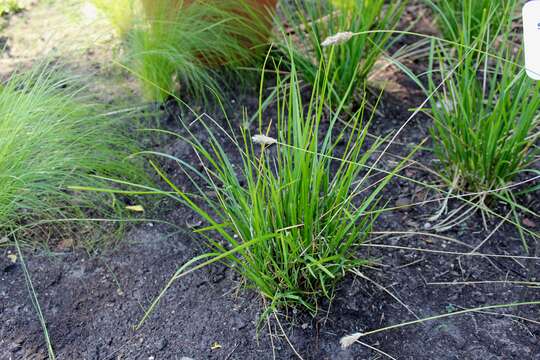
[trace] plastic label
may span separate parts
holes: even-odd
[[[540,0],[533,0],[535,1],[530,1],[523,6],[523,24],[525,61],[525,65],[528,76],[535,80],[540,80]]]

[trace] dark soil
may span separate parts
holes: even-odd
[[[540,300],[540,288],[506,284],[436,285],[432,282],[513,280],[520,281],[540,281],[540,262],[535,260],[450,255],[391,248],[366,247],[361,256],[376,259],[376,266],[359,270],[378,285],[350,274],[339,286],[334,300],[315,319],[301,312],[264,323],[257,333],[257,322],[263,306],[260,296],[243,288],[239,278],[231,271],[220,265],[211,266],[185,277],[171,287],[156,310],[138,331],[133,330],[146,309],[178,267],[205,250],[204,243],[190,235],[189,227],[199,220],[182,206],[163,201],[155,211],[156,218],[176,224],[180,230],[155,222],[133,226],[120,247],[96,256],[57,247],[50,252],[36,251],[25,253],[25,258],[58,359],[295,359],[297,351],[304,359],[382,359],[386,357],[358,343],[342,350],[339,341],[342,336],[421,318],[482,306]],[[540,306],[524,306],[494,310],[491,314],[478,312],[386,331],[360,340],[398,359],[540,359]],[[4,248],[0,254],[0,359],[45,359],[47,355],[42,330],[28,293],[20,260],[13,264],[8,257],[15,250]],[[467,252],[483,241],[498,224],[497,219],[488,219],[489,229],[485,229],[479,213],[461,225],[442,234],[468,244],[462,245],[425,234],[388,236],[371,240],[378,244],[445,251]],[[403,90],[385,95],[371,133],[384,136],[397,129],[410,115],[409,109],[419,105],[423,99],[409,82],[394,73],[395,81]],[[426,218],[439,208],[435,204],[382,214],[377,223],[376,232],[389,231],[429,233],[432,225]],[[519,235],[512,225],[503,225],[481,248],[480,253],[525,255]],[[395,180],[383,194],[391,207],[437,196],[407,181]],[[419,114],[396,140],[404,146],[392,146],[391,153],[405,156],[411,150],[405,144],[416,144],[427,136],[429,119]],[[155,149],[195,162],[189,147],[180,141],[168,139]],[[239,124],[242,105],[252,112],[256,109],[257,95],[241,97],[231,106],[232,120]],[[181,132],[179,121],[191,121],[172,106],[163,120],[163,126]],[[176,165],[165,163],[164,167],[179,186],[190,187]],[[422,168],[409,168],[406,175],[424,181],[434,181]],[[420,150],[414,158],[431,168],[436,166],[431,154]],[[537,231],[540,226],[538,219],[526,219],[530,230]],[[535,194],[521,200],[527,204],[539,203]],[[540,255],[534,243],[530,241],[532,257]],[[410,308],[403,307],[389,292]]]

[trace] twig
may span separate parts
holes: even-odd
[[[287,342],[295,354],[300,360],[304,360],[300,354],[297,351],[293,345],[290,341],[285,332],[281,324],[275,311],[273,313],[277,323],[283,334]]]

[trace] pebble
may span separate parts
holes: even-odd
[[[165,339],[161,339],[158,343],[157,347],[160,351],[164,349],[165,349],[168,344],[168,341]]]
[[[399,197],[395,203],[395,206],[398,207],[406,207],[410,205],[411,203],[409,198],[407,197]],[[405,209],[399,209],[402,210],[407,210]]]
[[[524,218],[523,220],[523,224],[528,227],[532,228],[536,228],[536,226],[537,226],[535,222],[528,218]]]
[[[9,344],[9,351],[13,353],[18,352],[21,348],[21,343],[13,342]]]
[[[479,291],[476,291],[471,294],[471,296],[472,298],[479,303],[482,304],[486,302],[486,297],[483,293]]]
[[[246,321],[241,317],[237,316],[233,321],[232,327],[235,329],[239,330],[244,328],[248,325]]]

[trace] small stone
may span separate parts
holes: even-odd
[[[310,326],[306,323],[305,323],[301,325],[301,328],[305,330]]]
[[[247,326],[247,322],[243,318],[239,317],[236,317],[233,321],[233,328],[239,330],[244,328]]]
[[[420,225],[416,222],[412,220],[407,219],[406,221],[405,219],[405,224],[413,228],[418,228],[419,226]]]
[[[405,170],[405,174],[406,176],[411,178],[417,174],[418,173],[414,170],[408,168],[408,169]]]
[[[425,223],[424,225],[424,229],[425,229],[427,230],[432,228],[432,224],[428,223]]]
[[[471,296],[475,301],[481,304],[485,303],[486,301],[486,297],[483,293],[479,291],[476,291],[472,293]]]
[[[186,221],[186,224],[187,228],[191,229],[195,229],[200,227],[203,224],[202,221],[198,220],[200,221],[190,222]]]
[[[411,203],[409,198],[404,196],[404,197],[397,198],[399,199],[395,202],[395,206],[398,207],[402,208],[404,207],[408,207]],[[404,210],[406,209],[401,209]]]
[[[535,222],[528,218],[524,218],[523,220],[523,224],[528,227],[532,228],[536,228],[536,226],[537,226]]]
[[[21,343],[15,342],[11,342],[8,347],[9,351],[13,353],[18,352],[21,348]]]

